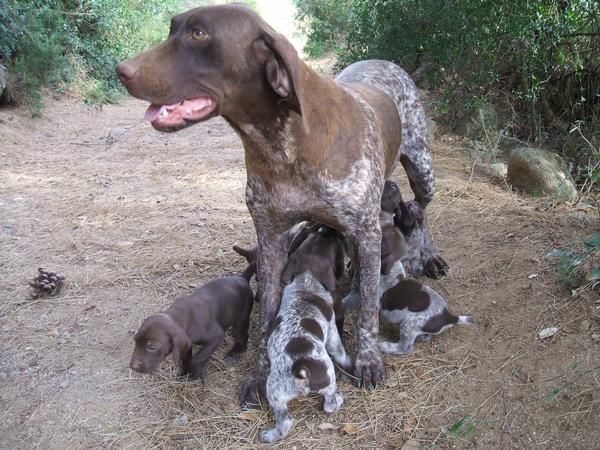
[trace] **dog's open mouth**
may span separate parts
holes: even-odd
[[[210,96],[200,96],[170,105],[163,105],[151,104],[148,108],[145,114],[145,120],[150,121],[153,127],[161,131],[174,131],[182,128],[207,118],[216,108],[217,104]]]

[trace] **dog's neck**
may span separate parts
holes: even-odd
[[[273,163],[285,165],[295,163],[298,157],[304,157],[311,161],[327,158],[327,154],[336,138],[330,130],[345,130],[337,124],[342,118],[330,114],[330,103],[334,101],[343,103],[355,101],[339,84],[329,77],[319,74],[301,62],[302,68],[302,110],[298,114],[295,99],[289,101],[262,95],[263,99],[270,98],[268,107],[262,107],[260,114],[253,115],[245,114],[243,119],[225,117],[241,138],[245,148],[247,165],[266,163],[273,167]],[[303,154],[308,150],[315,152],[311,155]]]

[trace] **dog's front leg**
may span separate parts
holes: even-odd
[[[362,232],[357,233],[354,242],[357,254],[360,289],[360,303],[361,307],[358,320],[358,330],[357,353],[355,365],[355,374],[358,386],[367,387],[374,387],[385,380],[385,372],[382,357],[378,346],[379,324],[379,305],[378,288],[380,272],[381,230],[378,223],[362,228]]]
[[[253,375],[248,378],[244,384],[240,396],[240,405],[245,406],[259,403],[259,396],[266,399],[265,384],[269,369],[269,363],[267,355],[267,343],[269,326],[277,312],[282,292],[282,285],[281,278],[287,255],[287,240],[284,233],[288,228],[282,227],[265,226],[265,224],[255,220],[258,242],[258,276],[259,280],[257,296],[260,301],[260,335],[257,364]]]

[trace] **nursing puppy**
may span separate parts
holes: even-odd
[[[380,221],[382,233],[381,248],[381,264],[378,291],[379,298],[387,290],[396,285],[399,281],[407,276],[407,268],[410,268],[413,261],[418,261],[420,256],[420,241],[408,239],[416,228],[419,220],[423,220],[423,210],[418,208],[409,209],[403,200],[398,186],[394,182],[386,180],[381,200]],[[359,303],[358,284],[356,277],[353,277],[351,291],[343,298],[343,303],[346,308],[357,308]]]
[[[145,319],[134,338],[135,346],[130,363],[131,369],[144,373],[149,373],[155,370],[168,355],[172,354],[174,365],[182,368],[182,372],[188,374],[193,378],[204,378],[206,365],[215,349],[223,342],[227,328],[235,325],[234,344],[225,359],[233,359],[236,354],[244,352],[247,346],[249,322],[254,296],[249,281],[256,270],[256,264],[250,264],[244,273],[239,276],[231,276],[218,278],[195,290],[192,294],[178,298],[171,306],[161,313],[154,314]],[[202,349],[192,356],[192,344],[203,344]]]
[[[455,315],[449,312],[446,300],[437,292],[431,288],[413,279],[404,279],[383,294],[380,305],[380,318],[385,321],[399,326],[400,337],[398,342],[380,341],[379,346],[382,352],[386,353],[401,354],[408,353],[413,347],[416,340],[429,340],[432,335],[436,335],[455,325],[471,325],[475,322],[471,315]]]
[[[268,356],[271,364],[266,384],[266,396],[276,418],[276,426],[261,433],[261,442],[276,442],[288,434],[293,422],[287,407],[289,401],[300,396],[316,392],[324,397],[323,411],[330,413],[336,411],[343,404],[343,396],[337,392],[335,370],[329,354],[346,371],[352,370],[352,361],[345,351],[336,326],[334,311],[334,300],[330,290],[335,288],[335,246],[339,244],[336,232],[321,226],[320,231],[311,233],[290,257],[284,271],[284,283],[288,283],[284,289],[278,313],[272,323],[267,345]]]

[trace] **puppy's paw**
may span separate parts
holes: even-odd
[[[413,348],[409,345],[407,345],[403,342],[379,341],[379,348],[383,353],[400,355],[401,354],[406,354]]]
[[[375,388],[385,381],[385,370],[381,354],[378,347],[365,351],[359,352],[356,359],[354,372],[356,379],[355,383],[358,387],[369,388]]]
[[[344,399],[341,393],[337,392],[333,395],[329,396],[325,396],[323,407],[323,409],[326,413],[330,414],[338,410],[342,406]]]
[[[277,428],[273,428],[268,430],[267,430],[260,433],[260,438],[261,442],[266,443],[271,443],[276,442],[282,439],[283,437]]]
[[[447,262],[436,252],[434,252],[429,249],[422,252],[422,257],[423,271],[426,276],[433,279],[438,279],[446,275],[448,271],[449,266]]]

